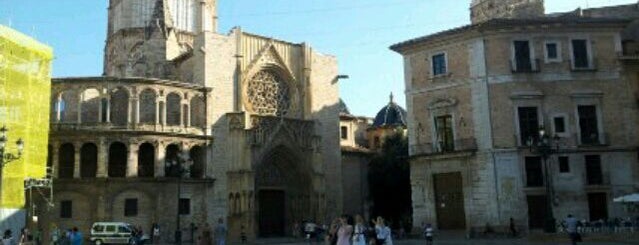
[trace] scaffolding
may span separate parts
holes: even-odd
[[[0,208],[17,209],[25,209],[25,188],[32,191],[38,188],[51,188],[51,179],[47,169],[48,155],[48,140],[51,88],[51,63],[53,56],[51,48],[25,35],[6,26],[0,25],[0,128],[3,124],[9,129],[8,138],[17,140],[19,138],[23,139],[25,143],[24,153],[20,159],[10,163],[3,168],[1,184]],[[14,144],[7,144],[7,151],[12,152],[16,151]]]

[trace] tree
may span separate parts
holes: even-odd
[[[401,226],[408,231],[412,229],[411,217],[412,213],[410,177],[410,169],[408,159],[408,143],[406,137],[399,133],[396,134],[385,138],[380,152],[372,159],[369,170],[369,185],[371,197],[373,203],[372,212],[372,217],[382,216],[388,221],[387,225],[392,225],[393,229]]]

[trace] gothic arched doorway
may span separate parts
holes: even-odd
[[[289,235],[295,222],[300,222],[312,217],[310,194],[312,191],[312,181],[310,172],[310,168],[306,167],[305,163],[301,158],[294,155],[290,149],[279,146],[269,152],[262,160],[257,169],[255,178],[257,197],[257,221],[258,235],[261,237],[279,237]]]

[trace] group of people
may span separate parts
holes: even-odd
[[[19,239],[16,240],[13,236],[12,230],[6,229],[2,237],[2,245],[12,245],[21,244],[19,245],[25,244],[40,245],[42,240],[41,239],[41,230],[39,230],[39,229],[32,233],[29,229],[25,228],[22,228],[20,234],[21,232]]]
[[[55,228],[51,231],[51,243],[54,245],[82,245],[84,240],[83,232],[82,234],[77,227],[73,227],[75,228],[60,231],[62,230]]]
[[[325,238],[325,245],[392,245],[393,243],[390,227],[386,226],[385,220],[381,217],[378,217],[371,221],[371,225],[368,225],[360,215],[355,216],[355,220],[351,215],[342,215],[341,217],[334,220],[328,228]]]
[[[224,223],[223,218],[219,218],[216,226],[212,229],[210,225],[206,223],[200,232],[197,241],[199,245],[226,245],[226,239],[228,235],[228,229]]]

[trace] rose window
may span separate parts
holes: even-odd
[[[253,112],[264,115],[275,115],[279,116],[286,115],[290,106],[289,88],[287,83],[278,76],[268,71],[260,71],[249,81],[247,92],[249,104],[252,106]]]

